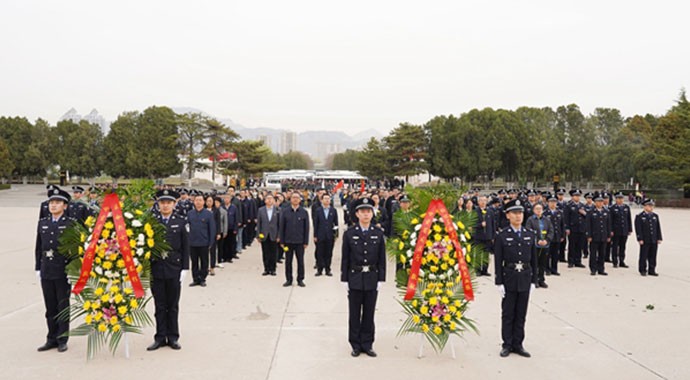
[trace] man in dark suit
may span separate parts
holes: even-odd
[[[204,196],[200,192],[193,195],[194,202],[194,206],[187,214],[187,219],[190,229],[189,238],[190,252],[193,281],[189,286],[206,286],[206,278],[208,274],[209,260],[209,251],[214,241],[216,234],[216,228],[213,213],[204,207]]]
[[[495,260],[495,283],[502,297],[502,349],[500,353],[500,357],[507,357],[512,352],[524,357],[532,356],[523,348],[525,320],[531,291],[536,287],[537,280],[537,270],[536,235],[532,231],[522,227],[523,217],[523,203],[518,199],[514,199],[505,204],[506,217],[510,220],[509,226],[499,232],[495,240],[494,252]]]
[[[375,330],[374,319],[379,286],[386,278],[386,257],[384,232],[371,224],[374,213],[373,202],[370,198],[362,198],[352,206],[357,216],[357,224],[346,231],[343,237],[342,247],[341,280],[348,290],[349,310],[349,339],[352,349],[351,356],[356,357],[363,352],[372,358],[378,356],[373,350],[374,334]]]
[[[477,222],[474,231],[474,241],[482,247],[484,251],[480,260],[479,261],[479,267],[477,270],[479,276],[491,276],[488,271],[489,261],[489,255],[493,250],[493,242],[495,229],[493,216],[493,212],[489,212],[487,205],[487,197],[481,194],[477,199],[478,206],[475,210],[477,215]]]
[[[261,244],[264,269],[263,276],[271,275],[276,277],[276,263],[278,251],[278,247],[277,242],[279,230],[279,209],[274,207],[275,197],[270,193],[265,196],[265,206],[259,208],[258,213],[257,234],[258,232],[257,241]]]
[[[293,281],[293,272],[292,267],[293,257],[296,257],[298,269],[297,280],[298,286],[302,287],[306,286],[303,281],[305,276],[304,257],[304,253],[309,241],[309,216],[306,210],[300,206],[302,198],[298,191],[294,191],[290,197],[290,206],[280,212],[279,229],[279,242],[282,247],[286,247],[285,255],[286,257],[285,268],[286,282],[282,285],[285,287],[291,286]]]
[[[322,276],[324,269],[327,276],[332,276],[331,265],[334,243],[337,238],[337,233],[339,224],[336,210],[331,205],[331,196],[328,194],[323,194],[321,198],[321,207],[318,208],[313,216],[314,224],[314,241],[317,247],[317,271],[316,276]]]
[[[160,212],[157,218],[166,228],[166,241],[170,246],[167,256],[160,259],[151,259],[151,274],[152,278],[151,287],[154,299],[156,324],[155,342],[146,349],[152,351],[167,345],[173,349],[180,350],[179,337],[179,302],[181,290],[181,285],[189,269],[189,239],[186,220],[182,216],[174,214],[175,203],[179,196],[177,192],[170,190],[159,190],[156,196]]]

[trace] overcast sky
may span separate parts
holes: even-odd
[[[52,124],[72,106],[84,115],[94,107],[110,121],[125,110],[141,110],[151,105],[190,106],[250,127],[288,128],[297,131],[320,129],[341,130],[352,133],[371,128],[386,132],[401,122],[423,123],[438,114],[458,114],[477,107],[514,108],[521,106],[553,106],[576,103],[587,113],[600,106],[618,108],[627,116],[639,113],[662,114],[672,105],[682,87],[690,85],[690,33],[687,28],[690,3],[683,1],[507,1],[398,1],[197,1],[146,0],[130,1],[54,1],[4,0],[0,3],[0,115],[48,119]]]

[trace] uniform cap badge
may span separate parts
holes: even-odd
[[[369,202],[367,198],[366,197],[363,201],[364,204],[368,204]]]
[[[59,190],[58,189],[54,189],[53,192],[53,194],[59,194]]]
[[[520,206],[521,204],[521,203],[518,199],[515,204],[515,205]]]

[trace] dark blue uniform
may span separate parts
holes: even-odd
[[[383,230],[371,226],[365,231],[358,225],[348,229],[343,236],[341,266],[341,281],[348,283],[349,317],[349,341],[354,351],[368,351],[372,349],[375,331],[374,316],[378,292],[377,287],[379,282],[385,281],[386,269],[385,236]]]
[[[493,241],[496,228],[495,225],[494,212],[488,207],[484,209],[478,207],[475,209],[477,216],[477,220],[472,237],[476,244],[479,244],[482,248],[484,252],[479,262],[478,274],[486,276],[491,276],[488,272],[489,260],[489,255],[493,250]]]
[[[285,270],[286,280],[286,285],[292,283],[293,279],[293,271],[292,269],[293,257],[297,257],[297,279],[298,283],[302,283],[305,275],[304,262],[304,253],[305,247],[309,242],[309,216],[306,210],[300,206],[295,210],[291,205],[279,213],[280,217],[279,224],[279,234],[280,244],[286,246],[289,250],[285,252],[286,260]]]
[[[205,285],[205,280],[208,274],[209,268],[209,250],[215,241],[216,235],[216,228],[213,213],[205,208],[199,211],[194,208],[187,213],[187,220],[190,229],[189,236],[190,255],[193,280],[192,285]]]
[[[626,246],[628,235],[632,233],[632,224],[631,211],[629,206],[625,204],[619,205],[615,204],[610,207],[612,222],[612,229],[613,233],[612,242],[612,261],[614,266],[628,267],[625,263],[626,250]]]
[[[635,231],[638,242],[643,241],[640,247],[639,264],[639,272],[644,275],[648,273],[651,275],[656,275],[657,256],[658,246],[658,242],[663,240],[660,224],[659,216],[655,213],[642,212],[635,217]]]
[[[589,267],[592,275],[599,273],[601,275],[606,275],[604,266],[606,251],[606,245],[611,236],[611,219],[608,209],[604,207],[600,209],[595,208],[587,214],[586,234],[590,247]]]
[[[495,285],[505,285],[505,295],[502,301],[502,332],[503,348],[511,350],[521,350],[525,335],[524,330],[531,286],[537,283],[537,270],[536,235],[532,231],[522,228],[517,231],[511,226],[504,229],[496,236],[494,249],[495,269]]]
[[[325,270],[327,275],[331,275],[331,266],[334,243],[337,236],[338,226],[339,225],[337,211],[332,207],[328,207],[328,216],[327,218],[323,207],[319,207],[312,216],[314,223],[314,236],[317,240],[316,244],[317,260],[317,274],[321,274]]]
[[[585,205],[579,202],[575,202],[571,200],[566,206],[564,212],[564,220],[566,232],[569,232],[568,253],[568,266],[571,267],[575,266],[584,267],[581,262],[584,248],[585,250],[586,239],[585,235],[586,225],[586,212]]]
[[[89,207],[85,202],[79,201],[70,202],[69,206],[66,212],[68,216],[76,220],[80,223],[83,224],[88,217],[92,215],[91,209]]]
[[[560,259],[560,249],[562,245],[561,239],[564,239],[565,227],[563,213],[560,209],[556,208],[554,210],[548,209],[544,211],[544,215],[550,219],[554,233],[553,240],[549,247],[549,264],[550,274],[559,275],[558,268],[558,263]],[[549,270],[545,273],[549,274]]]
[[[54,222],[51,216],[39,220],[35,247],[35,270],[40,272],[41,284],[46,311],[45,315],[48,328],[47,344],[53,346],[67,343],[69,337],[61,336],[69,330],[69,321],[57,318],[58,314],[64,309],[69,307],[69,302],[71,287],[67,279],[65,269],[69,259],[58,252],[59,236],[76,221],[64,214]]]
[[[178,322],[180,291],[180,274],[182,270],[188,270],[190,253],[188,232],[185,219],[173,213],[168,220],[159,215],[158,220],[166,226],[166,240],[170,247],[166,257],[159,259],[151,259],[151,273],[152,277],[151,288],[153,294],[155,306],[156,330],[155,341],[164,344],[175,342],[179,339],[179,326]]]

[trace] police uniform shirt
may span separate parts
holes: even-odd
[[[66,278],[65,267],[68,262],[67,258],[58,252],[59,242],[59,236],[76,220],[64,214],[55,221],[52,216],[43,218],[38,222],[38,226],[35,250],[35,270],[41,272],[41,278],[44,280],[57,280]]]
[[[596,242],[605,242],[610,237],[611,227],[611,220],[609,211],[604,206],[600,209],[594,208],[587,216],[587,223],[586,236]]]
[[[565,209],[564,216],[564,221],[566,230],[569,230],[573,233],[586,233],[586,213],[584,216],[579,210],[584,210],[586,211],[585,207],[582,203],[573,201],[571,200],[567,205]]]
[[[366,231],[358,224],[348,229],[343,236],[341,264],[341,282],[347,282],[350,290],[376,290],[378,282],[385,282],[386,272],[386,262],[385,239],[384,233],[381,229],[375,228],[371,224]]]
[[[644,211],[636,216],[635,223],[635,229],[637,240],[642,241],[646,244],[657,244],[657,242],[663,240],[661,231],[659,217],[655,212],[648,213]]]
[[[166,256],[159,259],[152,258],[151,263],[151,273],[154,278],[165,279],[178,278],[181,270],[189,270],[189,235],[187,223],[184,217],[172,213],[168,219],[159,214],[157,218],[166,228],[166,241],[170,247]]]
[[[564,224],[563,215],[562,211],[557,208],[553,209],[555,210],[548,209],[544,212],[545,216],[546,216],[550,219],[552,224],[554,228],[554,238],[553,242],[560,242],[560,239],[564,237]]]
[[[506,291],[513,291],[522,292],[529,291],[531,282],[537,284],[537,272],[536,237],[533,231],[523,228],[516,230],[511,226],[498,233],[496,237],[494,246],[495,279],[495,285],[505,285]]]
[[[632,232],[632,226],[631,211],[629,206],[625,204],[617,205],[619,204],[615,204],[610,207],[612,222],[612,229],[613,233],[617,236],[625,236]]]

